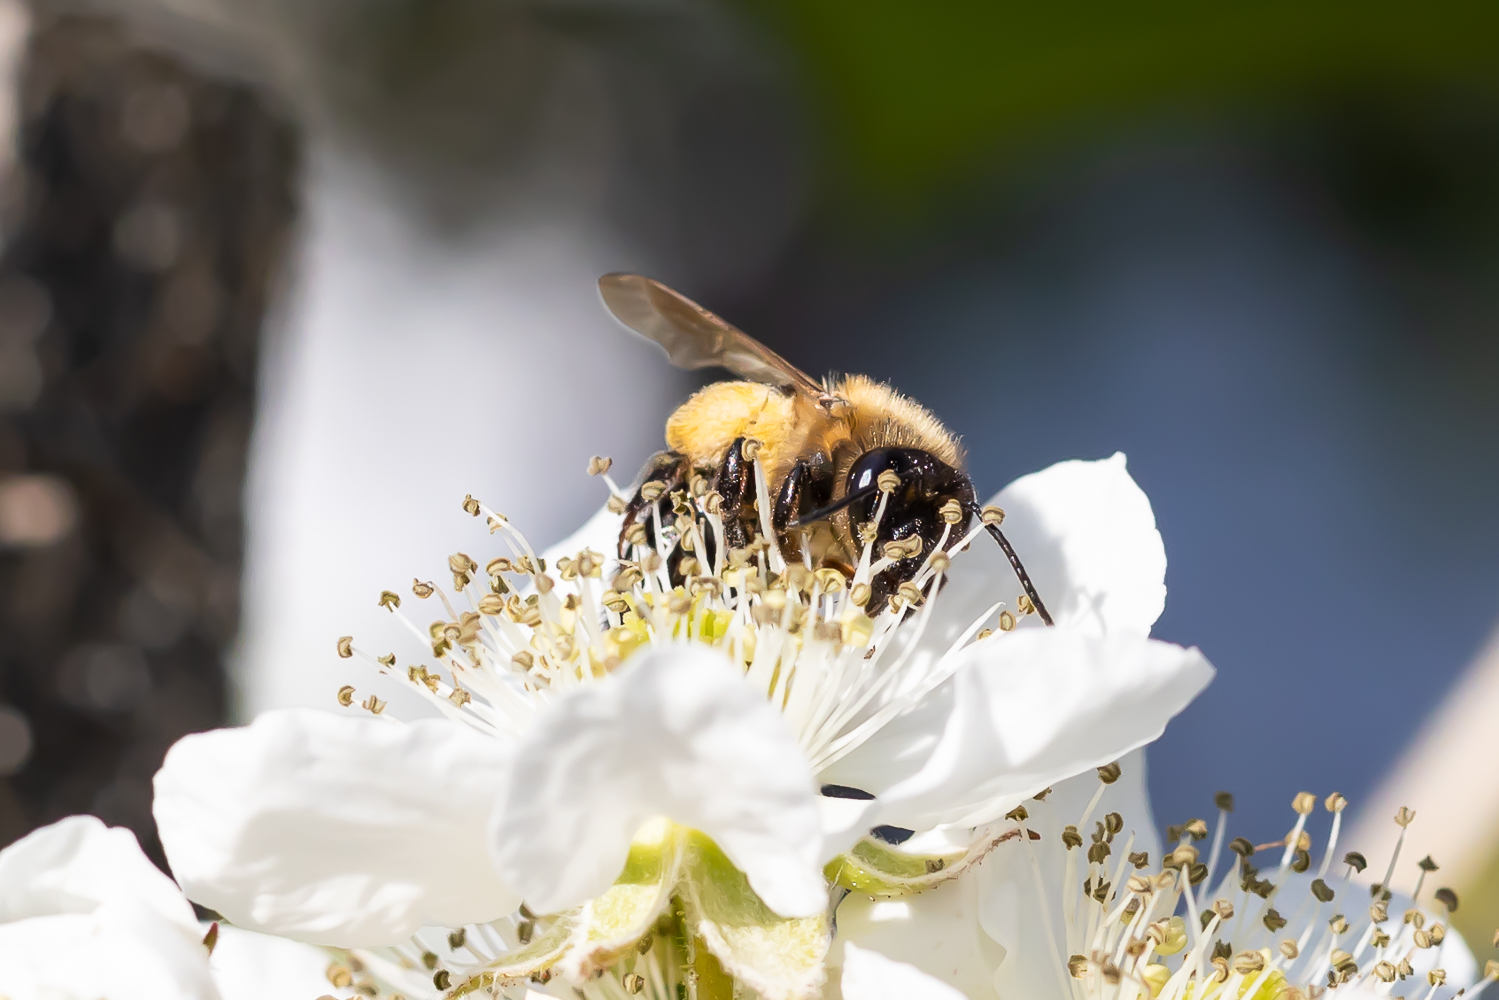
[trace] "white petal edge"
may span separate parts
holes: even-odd
[[[155,781],[154,815],[170,865],[189,898],[222,914],[236,925],[318,944],[365,947],[399,944],[422,925],[455,926],[494,919],[513,910],[519,898],[500,881],[490,864],[485,839],[487,820],[508,773],[509,745],[443,718],[404,723],[392,720],[352,718],[314,709],[265,712],[249,726],[188,736],[171,748]]]
[[[497,868],[537,912],[557,912],[602,894],[621,872],[633,836],[646,821],[660,815],[709,835],[744,874],[766,905],[784,917],[810,916],[825,909],[827,896],[820,868],[823,835],[808,761],[778,712],[718,653],[695,642],[640,652],[615,674],[558,701],[529,729],[516,757],[516,778],[493,816],[491,842]]]
[[[1129,473],[1123,452],[1104,460],[1067,460],[1016,480],[989,501],[1006,511],[1002,527],[1056,623],[1097,635],[1125,632],[1146,636],[1165,607],[1166,553],[1149,500]],[[981,536],[951,566],[949,581],[938,600],[929,632],[935,643],[950,643],[995,601],[1006,600],[1013,611],[1020,582],[995,544]],[[1021,627],[1044,627],[1036,616],[1021,618]]]
[[[1158,737],[1167,723],[1208,684],[1215,672],[1200,651],[1127,634],[1096,637],[1060,627],[997,634],[963,651],[954,678],[953,711],[930,758],[917,774],[880,793],[882,821],[920,831],[941,825],[974,826],[994,820],[1038,790],[1118,758]]]
[[[138,900],[191,935],[198,925],[190,906],[174,882],[155,867],[141,851],[133,833],[125,828],[110,828],[93,816],[71,816],[31,833],[0,851],[0,924],[40,916],[90,913],[109,899],[124,898]]]
[[[1106,460],[1068,460],[1016,480],[991,500],[1007,512],[1003,527],[1056,623],[1096,635],[1124,632],[1146,636],[1166,606],[1166,554],[1149,499],[1128,472],[1126,456],[1120,451]]]
[[[824,863],[829,862],[850,849],[874,826],[878,825],[878,801],[874,799],[857,799],[820,795],[816,799],[823,835],[823,846],[820,860]]]
[[[105,995],[122,1000],[218,1000],[191,907],[173,883],[147,860],[130,830],[108,827],[92,816],[72,816],[33,832],[0,852],[0,996],[88,1000]]]
[[[144,901],[114,896],[87,914],[69,913],[34,917],[0,925],[0,994],[18,1000],[98,1000],[220,1000],[209,971],[209,957],[200,940]]]

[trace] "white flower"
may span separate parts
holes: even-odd
[[[1239,997],[1268,1000],[1315,997],[1332,982],[1340,986],[1337,995],[1450,997],[1464,988],[1470,994],[1499,976],[1499,963],[1490,963],[1479,981],[1471,952],[1436,907],[1457,903],[1445,890],[1423,893],[1428,858],[1411,896],[1380,889],[1397,870],[1398,848],[1372,889],[1351,879],[1366,863],[1359,854],[1337,855],[1344,798],[1335,794],[1323,801],[1332,821],[1317,865],[1306,829],[1317,800],[1307,792],[1295,797],[1296,822],[1283,841],[1261,846],[1227,838],[1231,797],[1222,795],[1215,827],[1196,820],[1170,831],[1173,841],[1164,857],[1147,846],[1155,840],[1144,799],[1126,786],[1129,765],[1111,785],[1084,775],[1058,785],[1043,801],[1030,801],[1012,829],[1024,832],[1000,845],[954,888],[966,890],[966,901],[948,887],[910,901],[922,909],[906,914],[892,908],[900,899],[838,915],[841,937],[899,956],[963,990],[969,1000],[987,997],[1068,1000],[1178,1000]]]
[[[188,737],[172,749],[157,780],[156,814],[170,862],[189,895],[241,925],[359,950],[359,961],[433,971],[432,982],[500,987],[554,971],[589,990],[599,968],[671,1000],[673,964],[660,956],[681,941],[770,1000],[811,995],[822,983],[829,899],[822,869],[841,886],[915,892],[951,879],[1006,835],[991,826],[1037,790],[1141,747],[1209,681],[1212,671],[1200,653],[1145,638],[1164,601],[1164,556],[1148,503],[1118,457],[1102,462],[1069,462],[1018,481],[998,499],[1012,510],[1006,525],[1059,625],[1046,630],[1002,608],[1019,584],[997,553],[959,555],[983,529],[933,551],[904,595],[871,619],[855,598],[887,559],[867,544],[854,576],[786,564],[773,544],[729,554],[710,498],[677,496],[677,520],[657,519],[654,549],[638,538],[629,563],[611,558],[621,519],[604,511],[542,561],[503,517],[467,500],[510,550],[484,568],[462,552],[449,559],[463,613],[433,584],[415,583],[416,597],[441,602],[431,626],[410,623],[431,661],[398,666],[393,655],[368,659],[438,707],[447,719],[406,724],[384,717],[378,696],[362,702],[378,718],[342,719],[311,711],[271,713],[248,727]],[[512,592],[507,573],[528,581],[530,597]],[[638,942],[660,941],[641,959],[629,957]],[[400,615],[400,597],[387,593],[380,602]]]
[[[225,929],[212,956],[192,909],[175,884],[148,861],[129,830],[108,827],[92,816],[74,816],[37,830],[0,852],[0,995],[11,1000],[244,1000],[300,1000],[328,992],[325,958],[305,945]],[[249,952],[255,956],[253,963],[238,960]]]

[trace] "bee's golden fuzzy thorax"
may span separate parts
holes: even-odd
[[[830,413],[815,400],[752,382],[719,382],[698,391],[671,415],[665,428],[668,447],[687,456],[694,468],[717,468],[728,446],[740,436],[761,441],[760,457],[772,485],[780,481],[798,458],[819,452],[838,464],[839,483],[848,464],[868,450],[881,447],[907,447],[924,449],[954,468],[963,468],[964,456],[956,438],[924,407],[888,386],[861,375],[851,375],[830,382],[830,393],[848,403]]]
[[[762,442],[761,460],[770,474],[790,466],[801,452],[812,423],[798,410],[807,405],[801,399],[761,384],[746,382],[721,382],[710,385],[695,393],[671,415],[666,424],[666,442],[671,449],[686,455],[693,466],[700,469],[716,468],[720,464],[729,445],[741,436]]]
[[[860,453],[879,447],[906,447],[924,449],[954,469],[963,469],[965,456],[956,438],[923,406],[888,386],[861,375],[848,375],[832,385],[833,394],[848,401],[852,412],[848,433]]]

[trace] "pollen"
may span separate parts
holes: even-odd
[[[1081,816],[1061,829],[1067,856],[1062,899],[1042,899],[1040,911],[1063,915],[1063,933],[1046,945],[1054,955],[1071,955],[1058,971],[1075,981],[1078,1000],[1109,1000],[1121,997],[1158,1000],[1281,1000],[1321,996],[1329,987],[1385,995],[1383,985],[1420,976],[1433,990],[1449,982],[1442,961],[1446,929],[1422,904],[1418,880],[1436,867],[1429,859],[1406,863],[1416,878],[1417,905],[1392,922],[1379,885],[1367,914],[1333,912],[1345,883],[1325,876],[1336,857],[1345,797],[1335,794],[1321,801],[1333,820],[1324,845],[1317,851],[1301,821],[1278,847],[1279,866],[1263,872],[1249,861],[1257,852],[1248,839],[1226,837],[1232,802],[1221,793],[1216,827],[1196,819],[1168,830],[1177,842],[1155,874],[1148,871],[1145,857],[1120,886],[1106,846],[1140,819],[1115,813],[1095,819],[1103,788],[1122,776],[1118,764],[1099,769],[1100,788]],[[1292,814],[1304,821],[1319,800],[1303,792],[1292,799]],[[1499,977],[1499,963],[1490,963],[1479,982],[1453,984],[1472,994]],[[1093,844],[1083,859],[1073,849],[1084,842],[1078,830],[1094,826]],[[1341,857],[1350,872],[1368,867],[1362,856],[1352,852]],[[1318,874],[1306,882],[1296,873],[1315,864]],[[1429,902],[1444,906],[1449,901],[1440,889]],[[1415,818],[1404,811],[1396,820],[1404,828]],[[1212,844],[1204,856],[1192,842]],[[1395,874],[1399,848],[1388,867]],[[1049,822],[1044,814],[1027,822]]]

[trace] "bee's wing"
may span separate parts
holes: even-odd
[[[662,346],[673,364],[686,370],[720,366],[746,379],[807,394],[816,400],[826,396],[821,385],[770,349],[696,303],[655,280],[634,274],[612,273],[599,278],[600,294],[612,314],[629,328]]]

